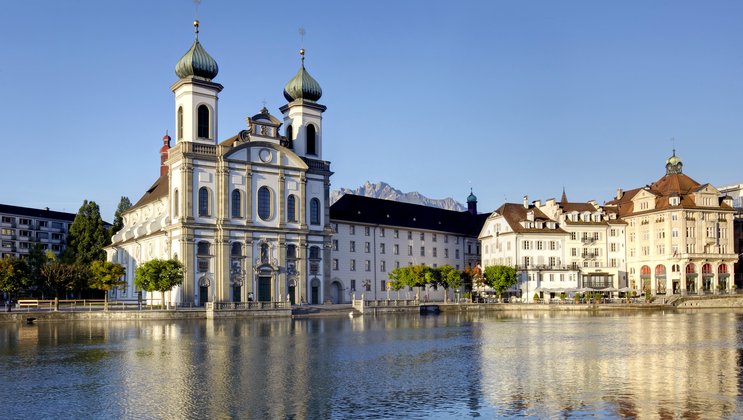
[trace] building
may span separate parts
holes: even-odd
[[[679,294],[716,293],[731,290],[733,285],[734,265],[738,260],[733,241],[733,221],[735,213],[732,197],[727,196],[721,197],[721,191],[709,184],[700,184],[682,172],[683,162],[674,154],[666,161],[664,176],[650,185],[626,191],[618,190],[616,198],[606,204],[618,207],[619,216],[626,222],[626,239],[629,288],[656,294]]]
[[[160,175],[135,205],[123,214],[124,226],[106,249],[108,258],[125,266],[127,287],[117,292],[119,299],[137,299],[139,295],[133,284],[136,266],[154,258],[176,258],[185,263],[184,283],[165,296],[147,296],[183,305],[202,305],[206,302],[282,301],[321,303],[330,297],[330,238],[329,205],[330,163],[322,159],[323,141],[322,115],[326,108],[318,102],[322,94],[320,86],[305,69],[303,49],[299,71],[286,85],[283,93],[287,103],[280,108],[281,120],[270,114],[266,108],[246,120],[247,128],[220,142],[218,134],[218,95],[224,87],[214,81],[218,71],[217,63],[200,44],[197,20],[194,43],[176,65],[177,81],[170,87],[174,94],[175,143],[172,148],[167,134],[162,141]]]
[[[480,249],[477,236],[487,215],[477,215],[477,199],[473,193],[468,198],[468,211],[460,212],[413,204],[346,194],[330,207],[330,219],[333,232],[332,240],[330,298],[333,303],[349,302],[353,294],[359,298],[362,293],[367,300],[381,300],[393,297],[387,287],[389,272],[398,267],[422,264],[431,267],[439,267],[449,264],[458,270],[479,265]],[[428,290],[424,292],[431,300],[443,298],[443,290]]]
[[[598,206],[594,201],[583,203],[569,202],[564,191],[561,200],[549,199],[544,203],[537,201],[530,203],[525,196],[523,204],[505,203],[489,216],[479,235],[483,252],[483,268],[494,265],[516,266],[519,281],[508,293],[532,302],[535,294],[541,299],[555,298],[562,292],[573,292],[587,288],[598,290],[616,291],[626,285],[626,275],[624,251],[624,223],[618,219],[615,208]]]
[[[35,244],[39,244],[44,250],[49,250],[59,256],[65,247],[69,228],[75,218],[76,214],[49,210],[49,208],[39,209],[0,204],[0,258],[7,256],[14,256],[19,257],[27,255]]]
[[[738,255],[738,260],[735,264],[734,269],[734,281],[737,289],[743,287],[743,265],[741,259],[743,252],[743,184],[735,184],[726,186],[718,187],[722,195],[731,197],[733,201],[733,206],[736,212],[734,220],[733,233],[734,252]]]

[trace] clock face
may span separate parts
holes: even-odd
[[[263,149],[259,150],[259,157],[262,162],[267,163],[271,161],[272,159],[272,155],[269,149]]]

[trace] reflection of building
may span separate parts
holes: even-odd
[[[327,295],[330,242],[329,205],[330,163],[322,160],[323,142],[322,115],[326,107],[318,103],[322,93],[320,86],[306,71],[302,49],[302,66],[285,87],[284,96],[289,103],[281,107],[283,122],[271,115],[265,107],[257,114],[247,119],[247,129],[218,143],[218,94],[224,87],[213,81],[218,71],[217,63],[203,48],[198,39],[198,22],[196,22],[196,40],[175,67],[179,79],[171,88],[175,95],[175,144],[171,149],[168,135],[163,140],[160,176],[135,205],[124,214],[124,226],[107,249],[109,259],[125,264],[128,286],[118,298],[131,299],[137,295],[132,284],[136,265],[152,259],[178,257],[186,266],[184,284],[172,293],[172,300],[178,303],[203,305],[207,301],[298,301],[322,302]]]
[[[77,215],[71,213],[51,211],[47,208],[43,209],[38,209],[0,204],[0,258],[9,255],[20,256],[27,255],[33,246],[38,243],[45,250],[50,250],[58,256],[65,247],[67,231]]]
[[[475,267],[479,262],[479,244],[476,237],[487,215],[478,215],[476,207],[477,200],[473,193],[468,198],[468,211],[460,212],[425,206],[393,201],[346,194],[330,207],[330,217],[333,230],[330,297],[334,303],[348,302],[351,293],[364,294],[366,299],[383,299],[387,297],[388,273],[397,267],[424,264],[430,267],[440,267],[448,264],[460,271],[467,267]]]
[[[710,184],[701,184],[682,173],[682,161],[676,156],[675,152],[666,162],[666,174],[653,184],[624,192],[619,189],[616,199],[606,204],[618,206],[620,216],[627,224],[626,232],[627,260],[630,287],[650,291],[654,294],[675,293],[706,293],[731,289],[732,283],[733,264],[738,261],[733,242],[733,220],[735,212],[732,199],[728,197],[720,198],[720,191]]]
[[[599,206],[595,202],[579,203],[569,202],[564,192],[561,200],[549,199],[544,203],[536,201],[531,205],[525,196],[523,204],[505,203],[488,218],[479,236],[482,243],[483,267],[498,265],[516,266],[519,276],[519,282],[512,290],[531,301],[536,292],[541,297],[555,297],[556,293],[574,291],[581,288],[604,289],[618,289],[626,284],[624,241],[624,223],[617,217],[616,208]]]

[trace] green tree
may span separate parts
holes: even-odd
[[[18,292],[27,288],[30,282],[29,271],[26,261],[17,257],[11,256],[6,256],[0,260],[0,290],[7,293],[11,302],[15,294],[17,298]]]
[[[91,273],[90,284],[92,288],[105,291],[104,300],[104,310],[108,311],[108,291],[114,288],[126,284],[121,278],[125,272],[124,268],[121,264],[105,261],[100,261],[96,260],[91,263],[90,268]]]
[[[499,298],[500,298],[503,292],[517,283],[517,273],[514,267],[508,266],[496,265],[494,266],[489,266],[485,268],[484,275],[486,283],[495,290]]]
[[[123,228],[123,213],[132,207],[132,204],[128,197],[122,196],[115,212],[114,217],[113,224],[109,232],[109,237],[114,235]]]
[[[99,206],[94,202],[85,200],[83,204],[80,208],[69,230],[65,252],[65,261],[78,263],[88,265],[95,261],[102,261],[106,258],[103,248],[108,241],[103,221],[100,214]]]
[[[439,276],[441,284],[444,288],[446,292],[446,296],[448,296],[448,289],[451,288],[457,289],[456,288],[460,287],[462,274],[452,266],[447,264],[443,266],[438,269],[440,274]]]
[[[56,258],[53,252],[44,249],[40,243],[34,243],[31,247],[28,255],[26,259],[29,271],[30,283],[37,291],[41,292],[43,299],[44,293],[48,291],[46,288],[45,279],[41,271],[48,261],[51,255],[52,258]]]
[[[149,292],[157,291],[161,292],[163,298],[161,304],[164,309],[165,302],[165,293],[183,282],[183,266],[181,262],[175,259],[162,260],[160,259],[153,259],[138,266],[135,272],[135,277],[134,281],[135,285]]]
[[[55,254],[47,255],[48,260],[44,266],[40,269],[40,275],[43,280],[43,285],[44,289],[53,292],[55,299],[55,310],[59,310],[59,299],[61,292],[66,291],[73,290],[76,284],[77,268],[74,264],[66,264],[56,259]]]

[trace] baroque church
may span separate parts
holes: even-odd
[[[323,143],[322,115],[327,108],[318,102],[322,94],[320,86],[304,67],[304,50],[300,50],[301,66],[295,76],[286,84],[283,94],[287,103],[280,108],[282,121],[264,107],[255,115],[246,119],[247,128],[220,142],[218,135],[218,96],[223,86],[215,81],[219,66],[199,42],[199,21],[194,21],[195,38],[190,48],[174,67],[178,80],[170,87],[174,94],[175,144],[166,134],[161,150],[160,176],[132,208],[123,215],[124,227],[112,239],[112,244],[106,248],[108,259],[125,266],[127,287],[114,292],[119,300],[135,300],[143,298],[133,283],[137,265],[155,258],[176,258],[184,263],[184,282],[162,297],[157,293],[145,295],[146,299],[164,299],[170,304],[203,306],[205,302],[281,301],[323,303],[329,294],[331,229],[329,218],[330,163],[322,159]]]

